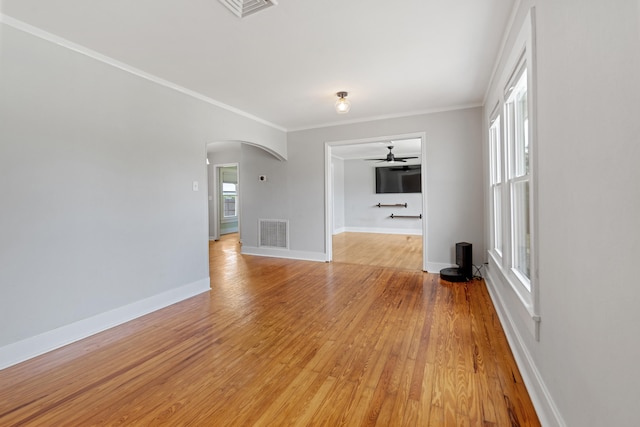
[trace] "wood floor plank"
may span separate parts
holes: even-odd
[[[349,232],[345,232],[333,236],[333,256],[334,262],[364,265],[370,265],[415,270],[422,270],[422,237],[418,235],[403,235]]]
[[[202,294],[0,372],[0,426],[61,425],[147,425],[280,426],[338,425],[431,426],[457,425],[534,426],[540,425],[482,279],[458,285],[441,281],[438,276],[409,268],[365,265],[352,262],[321,263],[239,255],[237,238],[231,236],[210,244],[211,293]],[[408,244],[394,246],[392,258]],[[363,244],[361,240],[349,249],[356,252]]]

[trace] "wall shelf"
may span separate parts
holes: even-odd
[[[391,213],[390,218],[394,219],[395,218],[407,218],[418,219],[422,219],[422,214],[416,215],[396,215],[392,214]]]
[[[380,208],[383,207],[402,207],[407,208],[407,203],[391,204],[383,204],[379,203],[376,205],[375,206]]]

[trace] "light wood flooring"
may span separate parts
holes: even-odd
[[[333,236],[333,262],[386,267],[401,268],[415,270],[422,270],[423,266],[422,249],[422,236],[416,235],[401,235],[369,233],[345,232]]]
[[[459,284],[440,282],[438,275],[403,269],[342,263],[320,263],[238,255],[236,239],[232,236],[209,244],[213,290],[0,372],[0,426],[166,425],[171,426],[308,426],[535,426],[540,425],[482,280]]]

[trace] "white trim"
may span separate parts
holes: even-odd
[[[531,240],[530,242],[531,248],[536,248],[531,255],[530,264],[531,275],[530,282],[532,293],[532,303],[536,314],[540,314],[540,303],[539,280],[538,268],[539,264],[538,223],[539,225],[538,168],[538,113],[537,108],[538,102],[538,88],[537,84],[538,80],[537,63],[537,35],[536,10],[533,6],[528,17],[530,21],[530,44],[528,52],[529,56],[528,75],[528,91],[532,94],[530,104],[528,105],[529,111],[530,138],[531,142],[530,147],[530,206],[532,206],[532,216],[530,236]]]
[[[428,255],[428,241],[429,237],[428,232],[429,227],[428,202],[428,170],[427,163],[428,159],[427,152],[427,146],[426,133],[421,133],[421,177],[422,181],[421,184],[422,190],[421,194],[422,198],[422,217],[421,222],[423,239],[422,240],[423,271],[429,271],[430,265]]]
[[[532,356],[528,350],[510,312],[509,312],[500,292],[496,288],[497,278],[494,278],[490,268],[487,268],[485,278],[488,291],[501,323],[513,354],[539,419],[542,426],[550,426],[565,427],[566,425],[534,361]],[[540,319],[533,319],[539,329]]]
[[[508,163],[502,165],[504,169],[502,179],[502,221],[503,255],[500,260],[491,248],[488,252],[490,267],[494,269],[494,276],[499,279],[494,289],[498,294],[512,304],[520,304],[520,308],[513,308],[536,339],[539,340],[539,298],[537,268],[537,213],[536,158],[536,133],[537,121],[535,107],[536,96],[534,39],[535,31],[535,9],[531,8],[527,13],[516,35],[513,45],[508,53],[503,53],[506,57],[501,75],[495,79],[495,95],[503,109],[506,101],[503,89],[517,74],[522,62],[527,64],[527,85],[529,108],[530,171],[526,178],[530,186],[529,208],[533,210],[530,226],[531,257],[530,261],[531,273],[529,279],[530,290],[510,268],[513,262],[512,227],[513,223],[511,203],[513,182],[523,181],[523,178],[510,178]],[[502,135],[503,156],[512,156],[506,138]],[[511,295],[512,291],[518,298],[510,299],[505,295]],[[493,220],[491,213],[492,206],[489,206],[490,224]],[[506,116],[502,117],[502,128],[506,122]]]
[[[367,117],[353,120],[330,122],[311,126],[288,129],[206,96],[200,93],[186,88],[139,69],[59,36],[53,34],[14,18],[0,12],[0,22],[19,30],[63,47],[112,66],[165,87],[169,88],[207,103],[234,113],[283,132],[291,132],[324,128],[334,126],[361,123],[380,120],[407,117],[451,111],[481,107],[485,104],[480,103],[464,104],[455,106],[430,109]]]
[[[494,253],[489,252],[489,262],[486,269],[489,277],[491,281],[491,285],[504,304],[504,297],[508,295],[512,295],[516,297],[519,304],[514,308],[518,313],[518,317],[521,318],[534,338],[539,341],[539,329],[540,317],[534,310],[533,304],[531,303],[529,294],[520,283],[510,280],[511,275],[509,275],[495,257]],[[505,306],[511,306],[506,303]],[[496,273],[493,273],[494,269]]]
[[[0,348],[0,370],[61,347],[88,337],[155,311],[210,290],[210,279],[208,277],[161,293],[127,305],[66,325]]]
[[[269,257],[288,259],[322,262],[326,262],[326,256],[324,253],[293,250],[276,248],[256,247],[243,245],[241,248],[241,253],[245,255],[249,255]]]
[[[387,228],[363,227],[343,227],[341,232],[369,233],[383,234],[406,235],[422,235],[422,229],[405,229],[393,228],[395,229]],[[334,235],[341,233],[334,232]]]
[[[381,120],[400,118],[432,114],[469,109],[474,108],[483,107],[484,104],[478,103],[474,103],[470,104],[465,104],[447,107],[437,108],[422,110],[375,116],[372,116],[356,119],[337,121],[305,127],[294,128],[288,129],[288,132],[294,132],[308,130],[319,129],[329,127],[362,123]]]
[[[440,270],[447,268],[457,267],[457,266],[449,263],[433,262],[426,262],[424,271],[429,272],[435,274],[439,274]]]
[[[237,171],[237,180],[236,203],[241,199],[240,164],[236,162],[230,163],[216,163],[212,165],[212,178],[213,183],[212,200],[208,202],[208,206],[212,211],[214,220],[213,221],[213,227],[214,235],[212,240],[219,241],[221,234],[221,223],[227,222],[224,218],[220,218],[220,212],[221,208],[220,199],[221,199],[219,174],[221,168],[230,167],[235,167]],[[240,233],[241,227],[241,222],[240,218],[241,208],[240,203],[237,203],[236,210],[237,216],[230,222],[237,221],[237,232]],[[209,218],[211,218],[211,214],[209,214]]]
[[[333,259],[333,243],[332,243],[334,224],[334,179],[332,159],[332,149],[329,143],[325,142],[324,147],[324,169],[325,177],[324,181],[325,197],[325,228],[324,232],[325,236],[325,261],[330,263]]]
[[[332,179],[331,168],[332,146],[353,145],[374,142],[378,142],[382,140],[395,140],[415,138],[421,138],[421,163],[422,185],[422,210],[423,212],[421,221],[422,227],[422,235],[427,237],[428,224],[427,181],[427,161],[426,132],[416,132],[414,133],[382,136],[356,139],[352,140],[325,141],[325,260],[329,263],[332,259],[333,214],[332,204],[333,200]],[[422,251],[423,255],[423,271],[427,271],[428,257],[428,248],[427,239],[423,239]]]
[[[333,235],[337,235],[348,231],[346,227],[341,227],[337,229],[336,228],[333,232]]]
[[[495,61],[483,100],[483,106],[487,105],[489,94],[490,96],[490,91],[496,77],[496,75],[500,63],[500,59],[504,56],[504,51],[509,36],[513,31],[513,27],[515,23],[516,14],[520,7],[521,0],[516,0],[512,8],[512,10],[503,34],[498,54]]]
[[[286,133],[287,129],[236,108],[215,100],[197,92],[186,88],[136,68],[83,46],[61,37],[50,33],[4,14],[0,14],[0,22],[19,30],[63,47],[122,70],[160,85],[174,90],[202,101],[212,105],[226,110]]]

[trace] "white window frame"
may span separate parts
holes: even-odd
[[[490,190],[490,250],[498,260],[502,260],[503,249],[504,245],[503,242],[503,202],[504,198],[502,194],[504,189],[504,148],[502,145],[502,115],[499,106],[492,112],[489,128],[489,166],[490,176],[489,180]]]
[[[512,313],[527,317],[533,321],[527,323],[532,334],[539,340],[539,299],[537,261],[537,188],[536,140],[537,136],[536,108],[536,70],[534,36],[534,8],[528,14],[510,52],[506,57],[503,75],[496,82],[494,89],[497,107],[488,118],[489,162],[489,172],[491,176],[491,132],[492,122],[497,116],[501,119],[502,179],[502,237],[503,249],[501,254],[495,250],[495,235],[491,225],[495,223],[495,213],[492,207],[493,197],[489,194],[489,223],[490,227],[489,268],[497,267],[497,272],[488,272],[492,282],[499,283],[494,285],[501,294],[511,288],[521,303],[523,309]],[[515,175],[511,169],[513,165],[513,147],[509,147],[507,123],[508,122],[507,101],[511,93],[509,89],[517,82],[522,67],[526,67],[527,109],[528,117],[528,151],[529,168],[526,176]],[[512,188],[522,182],[528,182],[529,188],[528,198],[529,240],[529,279],[514,267],[513,225],[512,206],[514,202]],[[488,185],[490,193],[492,189],[493,177],[489,176]],[[505,292],[499,299],[508,298]]]
[[[506,171],[507,173],[506,180],[508,196],[509,236],[509,255],[507,265],[514,281],[523,289],[518,289],[519,292],[531,292],[531,251],[530,226],[533,217],[531,191],[531,170],[530,157],[523,163],[519,156],[521,149],[520,144],[529,148],[530,138],[528,125],[524,132],[525,123],[520,123],[519,118],[522,112],[517,98],[524,93],[527,95],[527,104],[529,100],[528,94],[529,90],[527,64],[523,54],[505,88],[504,95],[504,122],[503,126],[507,163]],[[517,262],[519,258],[517,252],[522,249],[518,239],[517,229],[522,226],[524,221],[518,208],[516,194],[522,183],[529,187],[526,217],[526,225],[529,232],[529,249],[526,262],[529,267],[528,274],[520,269]],[[530,110],[527,105],[526,110]]]
[[[221,223],[227,223],[234,222],[238,220],[238,212],[239,208],[238,203],[238,181],[236,176],[236,182],[226,181],[223,179],[224,167],[218,169],[219,176],[218,181],[220,186],[219,193],[219,214]],[[233,197],[235,201],[235,215],[231,216],[225,215],[225,197]],[[236,190],[232,193],[224,190],[224,183],[230,183],[236,185]],[[234,167],[232,166],[225,166],[228,167]]]

